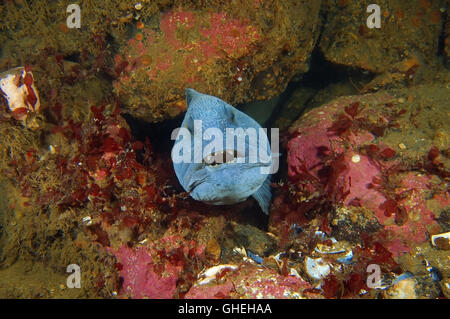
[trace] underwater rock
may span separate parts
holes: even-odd
[[[161,299],[174,298],[183,281],[187,271],[185,268],[189,263],[188,259],[194,258],[198,258],[204,255],[204,246],[199,246],[191,241],[186,241],[182,238],[178,236],[166,236],[146,246],[140,246],[133,248],[122,246],[117,249],[107,249],[116,256],[119,262],[118,268],[120,274],[123,279],[122,289],[119,294],[122,296],[130,296],[133,298],[152,298]]]
[[[371,210],[360,207],[350,206],[348,207],[342,206],[336,208],[332,216],[331,224],[332,230],[331,234],[338,240],[348,240],[355,243],[362,243],[361,233],[373,233],[380,229],[381,226]]]
[[[447,68],[450,68],[450,21],[448,18],[445,25],[445,32],[444,30],[445,35],[444,44],[444,62]]]
[[[253,226],[249,225],[235,224],[233,227],[233,233],[229,234],[234,238],[237,245],[241,246],[250,251],[260,256],[264,257],[274,253],[277,247],[276,242],[273,237],[270,236],[265,232]]]
[[[141,28],[136,36],[128,41],[128,45],[120,47],[120,52],[115,58],[115,70],[119,78],[114,82],[114,90],[125,105],[124,111],[135,117],[151,122],[156,122],[176,116],[185,110],[184,91],[187,86],[202,92],[216,96],[234,105],[239,103],[272,98],[280,94],[293,76],[308,71],[308,59],[317,39],[320,1],[303,1],[299,3],[268,1],[264,3],[252,1],[245,1],[237,5],[226,2],[218,7],[199,7],[194,10],[186,5],[161,13],[157,22],[158,28],[148,27]]]
[[[439,297],[440,293],[440,289],[438,283],[428,276],[417,276],[400,280],[383,292],[383,297],[389,299],[433,299]]]
[[[329,103],[306,113],[290,128],[291,138],[287,143],[288,171],[290,182],[294,184],[298,192],[290,209],[283,205],[279,206],[279,200],[274,199],[275,207],[271,213],[272,225],[278,224],[287,218],[306,221],[322,210],[329,211],[331,206],[334,213],[322,221],[323,231],[330,231],[341,240],[362,241],[361,232],[368,234],[377,239],[396,257],[427,241],[428,234],[439,232],[440,228],[435,219],[436,210],[431,210],[426,204],[434,188],[433,199],[442,198],[441,210],[448,206],[444,190],[435,174],[445,177],[445,172],[438,173],[429,169],[418,169],[428,160],[426,155],[418,162],[405,163],[402,151],[396,151],[383,142],[392,140],[388,132],[395,132],[398,126],[409,125],[401,120],[402,114],[408,111],[399,110],[401,103],[397,103],[395,98],[383,92],[375,94],[339,98]],[[329,229],[329,219],[333,229]],[[350,210],[354,214],[346,214]]]
[[[302,113],[308,105],[309,100],[316,94],[316,89],[312,87],[304,86],[299,86],[287,97],[287,101],[283,102],[276,110],[278,113],[276,117],[275,127],[279,127],[280,131],[283,131],[289,128],[289,127]]]
[[[183,267],[170,265],[164,265],[164,276],[156,271],[152,256],[152,251],[144,247],[133,249],[123,246],[114,252],[121,264],[122,269],[120,273],[123,278],[123,294],[132,296],[134,298],[173,298],[176,290],[176,283]]]
[[[257,298],[305,298],[303,291],[311,287],[308,282],[299,277],[289,275],[285,276],[279,275],[276,271],[247,263],[242,263],[235,269],[219,273],[215,280],[203,285],[195,284],[184,297],[191,299],[220,298],[248,298],[252,299]]]
[[[445,278],[439,283],[441,287],[441,289],[443,293],[446,298],[450,298],[450,277],[446,277],[448,278]]]
[[[423,1],[419,0],[404,2],[392,0],[377,1],[380,8],[381,27],[370,29],[367,25],[367,19],[372,12],[367,13],[368,2],[346,1],[339,1],[336,6],[333,1],[328,1],[326,13],[327,19],[319,45],[320,49],[327,60],[337,64],[355,67],[377,73],[382,73],[398,62],[417,55],[429,63],[434,59],[438,48],[439,37],[442,27],[442,15],[441,8],[445,8],[445,1]]]
[[[268,100],[256,101],[245,104],[240,106],[239,109],[259,123],[263,127],[270,119],[272,115],[277,108],[281,99],[282,94]]]
[[[47,54],[49,49],[58,51],[61,56],[79,57],[83,60],[98,60],[104,57],[106,49],[104,41],[106,37],[111,38],[120,43],[126,32],[126,25],[132,21],[134,17],[139,18],[131,1],[125,2],[121,0],[113,0],[104,2],[98,2],[80,3],[81,19],[81,29],[75,28],[70,28],[66,22],[71,13],[67,11],[69,3],[47,2],[40,1],[29,3],[21,1],[12,1],[1,5],[1,11],[3,26],[0,36],[0,42],[7,51],[0,58],[0,68],[9,63],[16,64],[22,61],[29,63],[38,56]],[[140,17],[148,16],[173,3],[174,1],[161,0],[145,5],[139,13]],[[131,15],[131,19],[127,20],[122,17]]]
[[[415,289],[415,286],[416,282],[414,278],[406,278],[408,279],[401,280],[399,281],[391,287],[384,293],[384,297],[388,299],[416,299],[417,297]]]

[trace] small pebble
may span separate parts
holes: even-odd
[[[92,220],[90,216],[86,216],[82,218],[82,220],[83,224],[88,226],[92,224]]]
[[[360,161],[360,156],[357,154],[356,154],[352,156],[351,161],[354,163],[359,163]]]

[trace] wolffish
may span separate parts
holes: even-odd
[[[245,201],[249,196],[253,196],[259,204],[264,213],[268,214],[271,197],[270,182],[270,168],[272,161],[272,156],[266,131],[252,118],[217,97],[203,94],[190,88],[186,89],[187,110],[181,127],[172,139],[176,139],[171,154],[175,172],[180,183],[193,199],[214,205],[224,205],[233,204]],[[213,127],[222,140],[212,148],[203,141],[213,138],[206,133]],[[230,130],[236,132],[248,132],[243,135],[235,135],[230,143],[229,134]],[[178,160],[186,150],[188,154],[187,161]],[[189,150],[183,149],[182,144],[186,145],[186,138],[189,143]],[[246,135],[249,131],[256,132],[256,137],[250,134]],[[254,154],[263,155],[255,161]],[[201,147],[197,146],[200,133]],[[183,128],[184,133],[180,134]]]

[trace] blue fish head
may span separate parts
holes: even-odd
[[[271,155],[269,142],[266,133],[259,124],[247,115],[220,99],[216,97],[200,93],[192,89],[186,89],[186,95],[188,108],[181,127],[185,132],[189,132],[188,137],[181,138],[181,131],[178,132],[172,152],[172,158],[176,175],[184,189],[195,199],[213,205],[224,205],[242,202],[250,196],[254,196],[260,204],[264,212],[268,213],[268,208],[271,195],[268,174],[271,163]],[[181,145],[189,145],[189,161],[175,161],[174,158],[187,151]],[[244,132],[244,134],[233,136],[230,141],[229,128],[236,132]],[[208,134],[211,129],[220,134]],[[211,147],[212,141],[218,142]],[[240,143],[237,136],[241,137]],[[187,144],[185,139],[189,139]]]

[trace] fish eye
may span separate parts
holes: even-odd
[[[189,116],[186,122],[185,126],[192,134],[193,132],[193,120],[192,116]]]
[[[224,105],[225,109],[225,112],[227,116],[227,117],[230,121],[234,121],[235,119],[235,114],[233,109],[229,107],[225,106]]]

